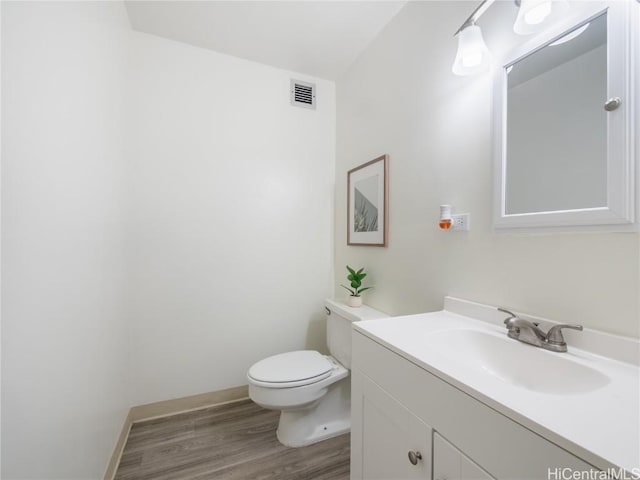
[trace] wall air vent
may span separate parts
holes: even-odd
[[[315,84],[310,83],[297,80],[291,79],[290,87],[291,105],[296,106],[313,109],[316,109],[316,88]]]

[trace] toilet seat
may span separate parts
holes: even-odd
[[[334,365],[328,358],[316,351],[305,350],[284,353],[269,357],[258,362],[251,367],[247,375],[251,383],[255,385],[270,388],[290,388],[312,384],[325,379],[331,375]]]

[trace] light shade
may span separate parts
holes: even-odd
[[[458,49],[452,70],[454,74],[464,76],[478,73],[488,69],[491,58],[490,53],[484,41],[480,28],[476,25],[472,24],[464,28],[458,35]]]
[[[526,35],[534,33],[541,30],[546,23],[557,19],[568,10],[568,4],[566,0],[520,0],[520,5],[517,17],[514,26],[514,31],[519,34]]]
[[[566,34],[562,37],[554,42],[548,44],[551,46],[555,46],[563,44],[578,37],[580,35],[590,26],[590,22]]]

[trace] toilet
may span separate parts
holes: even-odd
[[[278,354],[259,361],[249,368],[247,375],[250,399],[264,408],[281,411],[276,437],[283,445],[291,447],[303,447],[348,432],[350,428],[350,381],[349,370],[351,366],[351,323],[357,321],[387,317],[387,315],[365,305],[356,309],[338,301],[325,300],[325,308],[327,315],[326,331],[329,356],[310,350],[301,350]]]

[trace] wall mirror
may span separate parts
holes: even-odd
[[[496,228],[545,230],[580,229],[635,230],[634,159],[632,125],[634,109],[633,103],[631,55],[639,53],[632,51],[632,34],[629,2],[613,2],[609,4],[591,4],[579,14],[546,32],[514,51],[500,65],[494,83],[494,106],[495,204],[494,224]]]

